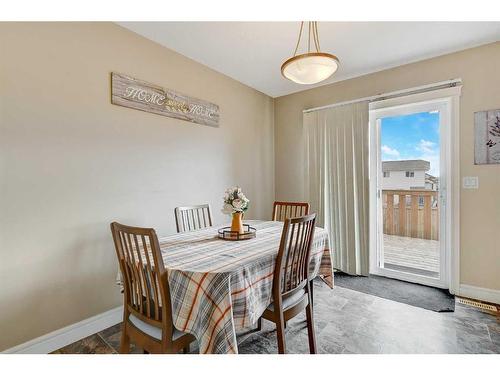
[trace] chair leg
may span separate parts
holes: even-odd
[[[276,321],[277,328],[277,332],[278,350],[279,354],[285,354],[286,350],[285,340],[284,321],[283,316],[280,316]]]
[[[261,331],[262,329],[262,318],[261,316],[258,320],[257,325],[257,331]]]
[[[308,335],[310,352],[312,354],[316,354],[317,350],[316,349],[316,342],[315,335],[314,322],[313,315],[312,302],[310,297],[309,299],[309,303],[306,307],[307,327],[308,331]]]
[[[314,282],[313,280],[310,280],[310,286],[309,290],[310,289],[311,302],[311,306],[313,309],[314,301],[314,294],[313,290]]]
[[[189,354],[190,352],[190,344],[187,345],[187,346],[183,348],[183,353],[185,354]]]
[[[128,354],[130,351],[130,339],[127,334],[125,327],[123,327],[122,330],[120,345],[120,354]]]
[[[143,354],[150,354],[147,350],[143,349]]]

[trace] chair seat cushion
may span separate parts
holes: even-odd
[[[142,332],[158,340],[162,340],[162,329],[144,322],[138,318],[133,315],[129,315],[129,322]],[[172,340],[174,341],[187,333],[177,330],[174,326],[173,331],[173,335]]]
[[[294,305],[301,300],[301,298],[305,295],[305,291],[303,287],[295,292],[283,298],[282,303],[282,309],[285,310]],[[274,303],[275,302],[271,303],[267,309],[271,311],[274,311]]]

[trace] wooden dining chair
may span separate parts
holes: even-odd
[[[274,270],[272,291],[273,301],[269,307],[264,311],[262,318],[274,322],[277,327],[278,350],[280,354],[285,354],[285,323],[305,309],[306,314],[310,353],[316,354],[316,345],[309,277],[309,268],[312,242],[314,234],[316,213],[306,216],[290,219],[285,219],[279,250]]]
[[[113,221],[111,228],[116,251],[120,266],[124,288],[124,309],[120,353],[129,353],[131,341],[143,349],[145,353],[176,353],[183,349],[184,353],[189,353],[189,344],[196,339],[190,334],[179,331],[173,326],[171,302],[167,274],[163,261],[155,229],[126,226]]]
[[[283,221],[288,218],[294,218],[304,216],[309,214],[309,204],[304,202],[291,202],[275,201],[273,207],[272,221]]]
[[[174,211],[176,221],[177,231],[178,233],[202,229],[208,227],[212,226],[212,219],[211,212],[209,204],[201,204],[203,205],[186,206],[180,207],[176,207]]]

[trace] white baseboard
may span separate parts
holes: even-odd
[[[96,333],[112,326],[122,321],[123,317],[123,307],[121,306],[110,310],[52,332],[1,352],[4,354],[47,354],[88,336]]]
[[[458,295],[460,296],[467,297],[475,299],[482,301],[500,304],[500,290],[490,289],[473,286],[472,285],[460,284]]]

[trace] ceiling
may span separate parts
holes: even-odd
[[[300,26],[300,22],[119,22],[118,24],[145,37],[264,93],[274,98],[318,86],[425,59],[500,40],[500,22],[318,22],[321,50],[335,54],[339,59],[341,64],[339,70],[329,79],[317,85],[307,86],[295,84],[282,77],[280,71],[281,63],[293,54]],[[306,47],[304,42],[302,50]]]

